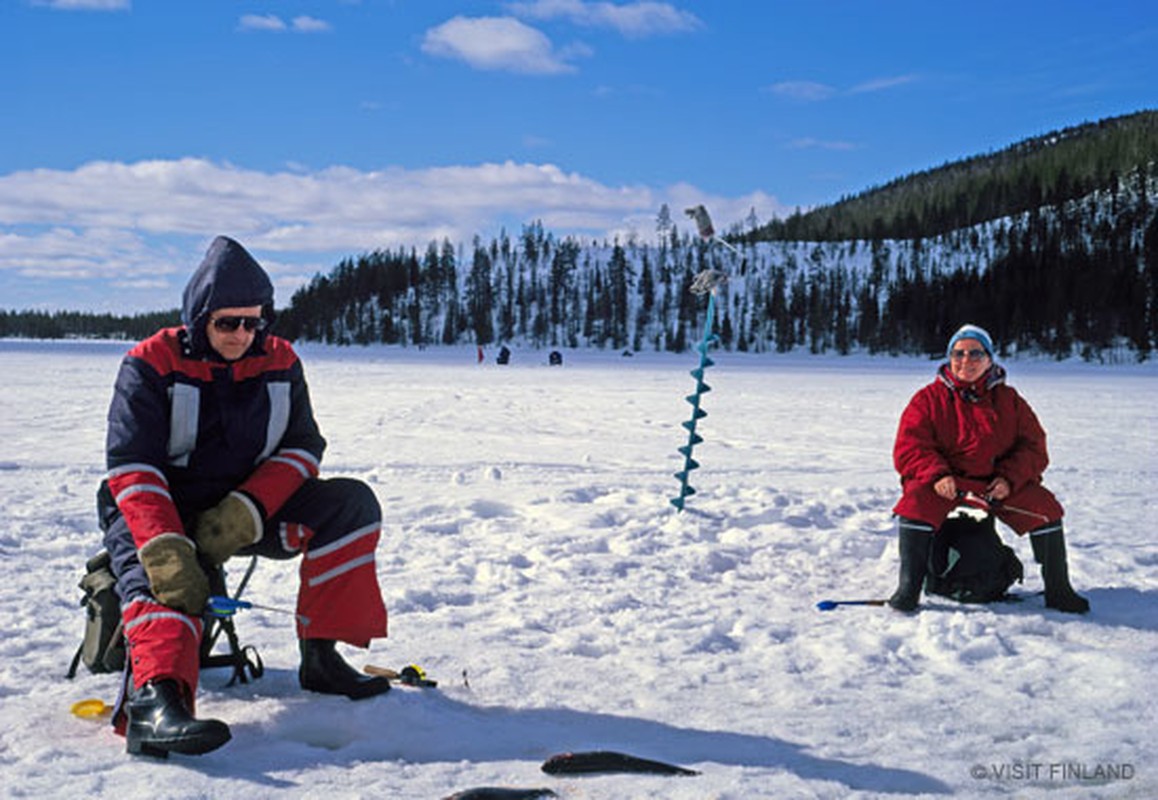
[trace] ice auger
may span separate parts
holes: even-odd
[[[696,490],[689,482],[690,473],[701,465],[691,456],[695,446],[704,440],[696,431],[698,420],[708,415],[701,407],[701,396],[712,389],[704,380],[704,371],[715,363],[708,356],[709,349],[720,341],[714,330],[715,306],[717,290],[728,278],[724,272],[712,269],[706,269],[697,275],[690,287],[692,293],[698,295],[708,294],[709,298],[703,336],[696,348],[700,355],[699,365],[689,373],[696,379],[696,391],[685,398],[693,407],[691,418],[681,424],[688,432],[687,444],[677,449],[685,458],[682,470],[673,474],[680,482],[679,495],[669,501],[682,513],[687,497],[694,494]],[[736,249],[715,235],[710,217],[703,205],[698,205],[684,212],[695,222],[700,236],[703,240],[720,244],[739,255]]]
[[[701,396],[712,389],[703,379],[705,370],[714,364],[708,355],[709,349],[718,342],[718,336],[713,333],[713,328],[715,309],[715,286],[706,290],[709,294],[707,316],[703,336],[697,348],[700,354],[699,365],[689,373],[696,379],[696,391],[684,399],[692,405],[693,411],[689,420],[680,424],[688,431],[687,444],[677,449],[685,457],[683,469],[674,475],[680,482],[679,495],[669,501],[680,511],[684,510],[685,498],[697,491],[688,483],[690,472],[701,465],[692,457],[693,447],[704,439],[695,432],[698,420],[708,415],[701,407]],[[692,288],[694,292],[704,276],[713,271],[706,271],[698,276]]]

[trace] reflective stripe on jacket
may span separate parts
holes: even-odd
[[[122,362],[109,412],[107,459],[109,485],[138,546],[162,532],[184,532],[182,518],[216,504],[231,490],[240,489],[254,498],[267,516],[273,514],[306,479],[317,475],[325,444],[314,419],[302,366],[289,342],[270,335],[241,360],[231,363],[188,356],[182,340],[182,328],[164,329],[132,349]]]

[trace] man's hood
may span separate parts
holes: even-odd
[[[261,306],[263,316],[272,324],[274,317],[273,306],[274,294],[272,282],[266,272],[241,244],[225,236],[218,236],[211,244],[203,260],[186,285],[183,296],[182,319],[189,337],[188,347],[193,355],[202,356],[210,351],[205,329],[211,313],[222,308]],[[259,332],[254,343],[258,347],[264,337],[263,332]]]

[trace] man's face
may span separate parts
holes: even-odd
[[[252,344],[257,330],[264,327],[265,323],[261,315],[261,306],[223,308],[212,312],[206,327],[206,332],[210,346],[226,361],[231,362],[241,358]]]
[[[950,353],[950,366],[953,376],[960,381],[967,383],[972,383],[980,378],[991,365],[991,359],[978,340],[966,338],[955,343]]]

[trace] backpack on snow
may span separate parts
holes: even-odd
[[[85,610],[85,623],[83,639],[71,662],[67,677],[75,677],[79,663],[83,662],[90,672],[96,673],[121,672],[124,666],[125,650],[120,604],[114,589],[116,581],[110,566],[111,558],[107,551],[102,551],[86,561],[86,573],[77,586],[84,592],[79,604]]]
[[[984,519],[979,520],[971,516],[960,516],[948,518],[934,536],[931,545],[925,588],[926,593],[944,596],[961,603],[988,603],[1004,598],[1012,584],[1023,582],[1024,566],[1014,551],[1002,541],[996,531],[995,518],[988,514]]]

